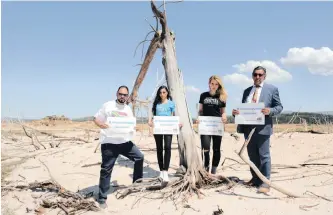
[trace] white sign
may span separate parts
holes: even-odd
[[[237,110],[239,110],[239,115],[236,115],[235,118],[235,124],[258,125],[264,125],[265,123],[265,117],[263,113],[261,112],[264,107],[264,103],[242,103],[238,106]]]
[[[175,135],[179,134],[179,116],[154,116],[153,121],[154,125],[153,132],[155,134],[175,134]]]
[[[198,131],[200,135],[210,135],[223,136],[224,132],[224,126],[222,121],[222,117],[217,117],[203,116],[199,116],[198,119],[199,120]]]
[[[121,137],[122,138],[128,139],[132,139],[135,137],[136,127],[136,118],[134,117],[108,117],[107,119],[107,123],[109,126],[109,128],[105,129],[105,133],[107,137],[117,138]]]

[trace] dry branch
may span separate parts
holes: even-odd
[[[184,2],[184,0],[180,0],[178,1],[169,1],[165,2],[160,6],[158,8],[159,10],[162,6],[163,7],[168,4],[173,3],[179,3]]]
[[[85,167],[89,167],[94,166],[101,165],[101,162],[96,162],[98,163],[88,164],[82,166],[80,166],[84,168]]]
[[[101,143],[99,141],[95,148],[94,153],[96,153]]]
[[[21,124],[22,127],[26,136],[30,138],[32,141],[32,145],[36,148],[34,149],[38,150],[41,148],[35,144],[34,139],[31,134],[28,133],[24,125]]]
[[[88,143],[90,142],[81,138],[73,137],[69,137],[54,135],[54,134],[43,131],[40,131],[34,128],[24,125],[21,126],[25,126],[23,127],[28,128],[38,133],[49,136],[55,138],[62,139],[66,139],[76,141],[81,141],[87,143]]]
[[[135,103],[136,97],[137,99],[138,90],[142,83],[144,79],[149,68],[149,66],[150,64],[153,59],[154,55],[159,47],[160,45],[160,33],[155,33],[153,38],[151,41],[146,53],[145,58],[142,64],[139,74],[136,79],[132,92],[127,102],[127,103],[131,103],[132,101],[133,109],[134,110]]]
[[[304,162],[305,164],[313,161],[321,160],[333,158],[333,155],[327,155],[329,156],[325,156],[311,159],[307,160]]]
[[[332,202],[333,202],[333,200],[327,198],[322,196],[320,196],[310,191],[306,191],[305,194],[310,193],[308,194],[312,194],[312,195],[327,201]]]
[[[250,161],[243,153],[246,146],[247,148],[247,146],[250,141],[252,136],[255,131],[255,128],[253,128],[250,133],[248,137],[245,141],[241,149],[238,154],[243,161],[248,164],[260,179],[265,183],[276,190],[291,197],[300,197],[300,196],[286,190],[274,184],[263,175],[255,165],[252,161]]]
[[[51,181],[36,182],[26,185],[8,186],[4,188],[2,187],[3,190],[25,190],[29,189],[33,191],[39,191],[50,192],[54,193],[53,198],[48,197],[42,200],[41,206],[45,208],[59,208],[63,210],[68,214],[74,214],[78,211],[99,211],[99,209],[96,205],[94,201],[86,199],[81,194],[72,192],[65,189],[58,184],[58,183],[51,180]]]
[[[46,168],[52,181],[53,181],[59,185],[60,187],[60,184],[56,181],[51,172],[48,166],[40,159],[39,158],[40,163]]]
[[[36,132],[31,132],[32,138],[33,139],[34,138],[39,145],[40,145],[45,149],[46,149],[45,145],[42,144],[39,140],[36,134],[34,133]]]

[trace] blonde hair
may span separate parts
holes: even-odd
[[[209,78],[209,85],[213,79],[214,80],[218,82],[219,86],[216,92],[216,94],[220,95],[219,96],[219,99],[224,102],[226,102],[227,98],[227,93],[223,84],[222,80],[219,76],[215,75],[214,75]]]

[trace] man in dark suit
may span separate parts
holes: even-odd
[[[243,91],[242,103],[265,103],[265,108],[261,110],[265,117],[265,125],[237,125],[237,132],[243,133],[246,140],[253,128],[256,128],[254,133],[247,147],[248,154],[250,159],[265,177],[270,180],[271,168],[270,143],[270,137],[273,132],[273,121],[272,117],[281,113],[283,109],[283,107],[280,100],[278,88],[270,84],[264,83],[266,76],[266,68],[259,66],[253,69],[252,75],[254,84]],[[267,193],[270,189],[268,185],[262,182],[252,169],[250,168],[252,179],[244,184],[259,187],[258,192]],[[239,111],[234,109],[232,112],[233,116],[239,114]]]

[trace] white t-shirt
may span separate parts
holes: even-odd
[[[102,107],[94,116],[96,119],[103,123],[105,123],[106,122],[108,117],[133,117],[133,114],[131,109],[128,105],[124,104],[119,104],[118,104],[115,100],[104,103]],[[101,129],[100,134],[100,140],[101,144],[107,143],[116,144],[121,144],[129,141],[131,140],[124,137],[125,138],[115,138],[107,137],[104,129]]]

